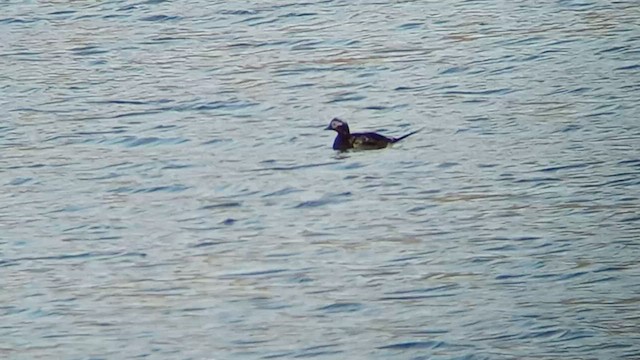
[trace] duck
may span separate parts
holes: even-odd
[[[397,138],[389,137],[373,132],[355,133],[351,133],[348,124],[344,121],[336,117],[331,120],[325,130],[333,130],[338,132],[333,144],[333,150],[346,151],[350,149],[359,150],[369,150],[385,148],[391,144],[396,143],[420,131],[421,130],[417,130],[404,135]]]

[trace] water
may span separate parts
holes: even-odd
[[[0,204],[0,356],[9,359],[103,359],[132,358],[173,359],[443,359],[640,359],[640,210],[640,27],[640,8],[635,1],[393,1],[119,2],[6,2],[0,6]],[[376,130],[393,137],[421,127],[425,130],[388,150],[340,154],[330,150],[333,134],[322,130],[333,116],[341,116],[355,130]]]

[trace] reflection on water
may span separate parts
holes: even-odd
[[[0,287],[0,354],[5,358],[166,358],[265,359],[314,357],[332,359],[640,358],[639,275],[638,260],[640,164],[638,8],[635,2],[544,1],[540,2],[347,2],[341,1],[225,3],[119,2],[98,3],[7,3],[0,17],[0,108],[4,117],[0,123]],[[331,150],[333,135],[321,130],[334,115],[344,117],[354,130],[376,130],[393,136],[424,127],[422,132],[386,150],[337,154]]]

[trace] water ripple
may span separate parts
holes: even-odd
[[[333,1],[226,2],[144,0],[133,2],[6,2],[0,17],[0,111],[0,203],[0,334],[3,358],[160,358],[285,359],[300,358],[401,359],[640,358],[638,239],[640,235],[640,153],[637,2],[553,1],[542,2],[450,1],[345,2]],[[330,149],[335,133],[321,131],[335,115],[349,121],[352,129],[368,129],[392,136],[424,128],[393,148],[369,152],[337,153]]]

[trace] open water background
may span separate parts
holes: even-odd
[[[90,2],[4,1],[0,7],[0,357],[7,359],[578,359],[640,359],[640,4],[636,1],[559,0],[527,1],[287,1]],[[353,130],[377,130],[393,137],[421,127],[425,130],[388,150],[337,154],[330,148],[334,134],[322,130],[335,115],[349,121]]]

